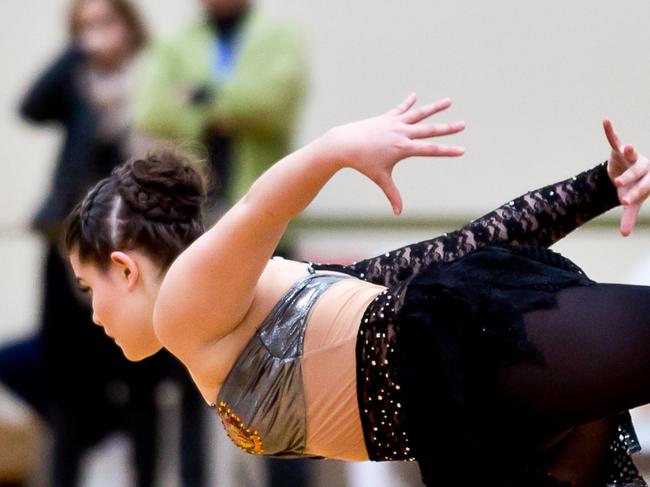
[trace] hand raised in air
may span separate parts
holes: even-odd
[[[420,123],[451,106],[451,100],[445,99],[417,108],[414,107],[416,96],[412,94],[396,107],[381,115],[334,128],[329,132],[330,141],[338,152],[340,166],[354,168],[369,178],[381,188],[390,202],[395,214],[400,214],[403,206],[401,196],[392,178],[392,172],[395,165],[403,159],[413,156],[456,157],[464,154],[464,148],[454,145],[445,145],[423,140],[429,138],[455,134],[465,129],[465,122],[424,124]]]

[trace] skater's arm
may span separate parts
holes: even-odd
[[[255,297],[256,285],[289,221],[303,210],[332,176],[343,167],[353,168],[370,178],[385,192],[396,214],[401,211],[401,199],[391,177],[392,169],[397,162],[409,156],[457,156],[463,153],[462,148],[435,144],[420,139],[459,132],[464,128],[464,123],[427,125],[418,123],[451,105],[447,100],[416,109],[412,107],[416,99],[412,96],[397,108],[383,115],[332,129],[325,135],[276,163],[255,182],[247,194],[208,231],[179,256],[166,275],[158,301],[165,310],[156,308],[156,314],[172,325],[161,327],[174,330],[187,332],[187,324],[191,322],[193,339],[214,340],[228,333],[244,319]]]
[[[550,246],[583,224],[598,216],[619,204],[617,193],[607,173],[607,162],[568,179],[528,192],[506,203],[464,227],[457,232],[464,242],[471,237],[477,247],[500,243]]]
[[[608,161],[576,176],[527,193],[510,201],[454,232],[404,247],[346,266],[319,265],[323,268],[333,268],[350,273],[371,282],[388,286],[404,280],[416,273],[424,266],[436,261],[452,261],[474,250],[489,245],[506,243],[550,246],[579,226],[623,202],[624,208],[621,224],[621,234],[628,235],[634,225],[640,206],[650,193],[650,163],[647,158],[638,154],[631,145],[622,145],[609,121],[605,120],[603,124],[611,149]]]
[[[636,217],[641,206],[650,193],[650,164],[647,158],[637,153],[632,145],[622,145],[609,120],[605,119],[603,123],[605,134],[611,147],[610,156],[606,162],[566,180],[527,193],[505,204],[460,230],[473,234],[477,245],[497,243],[526,244],[550,246],[583,224],[622,203],[624,207],[620,228],[623,235],[628,236],[636,221]]]
[[[350,273],[367,281],[387,286],[393,285],[408,278],[430,263],[453,261],[476,249],[495,244],[525,244],[549,246],[582,224],[618,204],[616,191],[609,178],[605,163],[569,179],[531,191],[510,201],[455,231],[430,239],[402,247],[386,253],[345,266],[335,266],[316,264],[317,268],[328,268]]]

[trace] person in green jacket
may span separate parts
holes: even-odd
[[[143,64],[134,108],[137,129],[146,136],[196,146],[197,141],[206,150],[213,176],[212,203],[229,205],[240,198],[251,184],[265,169],[291,151],[291,142],[294,125],[302,103],[306,82],[306,60],[303,37],[293,26],[279,22],[260,11],[248,0],[202,0],[205,16],[170,39],[152,46]]]
[[[134,117],[141,148],[154,140],[166,139],[177,145],[198,149],[208,159],[211,176],[207,218],[212,221],[245,194],[252,183],[270,166],[292,151],[292,136],[307,85],[307,69],[303,35],[293,25],[278,21],[256,8],[250,0],[202,0],[204,17],[186,27],[175,36],[152,45],[142,63],[134,101]],[[307,464],[305,460],[290,462],[269,459],[269,487],[302,487],[307,485]],[[291,233],[280,245],[278,253],[288,257],[292,256]]]

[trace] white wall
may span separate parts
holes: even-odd
[[[423,101],[450,95],[456,106],[444,119],[465,118],[469,124],[465,135],[460,138],[468,150],[463,160],[445,161],[428,160],[406,163],[398,171],[397,177],[405,191],[406,217],[412,212],[461,212],[492,206],[509,194],[518,194],[542,182],[562,178],[608,155],[599,120],[609,114],[627,139],[643,145],[650,130],[650,93],[648,86],[650,67],[646,46],[650,45],[650,33],[645,24],[650,15],[650,3],[642,1],[610,2],[604,0],[564,2],[556,0],[537,2],[454,0],[394,2],[371,0],[313,2],[265,1],[279,13],[295,17],[310,35],[313,57],[313,97],[302,128],[303,137],[312,137],[329,125],[382,111],[414,89]],[[387,206],[378,192],[356,176],[346,175],[325,191],[315,208],[340,212],[359,207],[359,191],[368,196],[366,209],[385,213]]]

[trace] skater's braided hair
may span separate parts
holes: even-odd
[[[165,270],[184,249],[204,232],[201,209],[205,196],[205,185],[204,178],[194,162],[172,150],[165,149],[150,153],[145,157],[130,160],[114,169],[110,176],[97,183],[86,196],[72,211],[67,220],[64,244],[68,253],[76,249],[81,261],[90,261],[105,269],[110,262],[110,253],[116,250],[138,250],[144,252]]]

